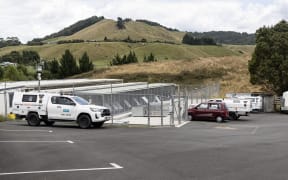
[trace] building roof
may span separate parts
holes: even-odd
[[[167,87],[175,86],[175,84],[169,83],[157,83],[149,84],[145,82],[140,82],[136,83],[126,83],[118,84],[104,85],[98,86],[94,89],[80,90],[75,90],[75,92],[79,94],[83,93],[88,94],[111,94],[111,89],[114,94],[117,93],[123,93],[140,90],[156,88]]]
[[[60,80],[41,80],[40,82],[40,86],[41,90],[46,89],[61,89],[69,87],[75,87],[93,85],[109,84],[122,82],[122,80],[120,79],[64,79]],[[0,91],[11,89],[20,89],[18,88],[25,89],[37,89],[39,81],[38,80],[34,80],[32,81],[26,81],[8,82],[4,82],[0,83]]]

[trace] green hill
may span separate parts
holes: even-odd
[[[72,39],[90,40],[103,41],[105,37],[111,40],[124,40],[129,36],[132,40],[136,40],[141,41],[139,40],[145,39],[149,42],[158,41],[164,42],[168,42],[181,43],[183,37],[185,33],[184,32],[170,31],[163,27],[157,26],[152,26],[142,22],[132,21],[125,22],[125,29],[119,29],[116,25],[116,21],[112,20],[105,19],[94,24],[86,28],[81,30],[70,36],[58,38],[58,40],[74,40]]]
[[[160,43],[135,43],[113,42],[88,42],[84,43],[57,44],[48,44],[40,46],[25,46],[27,45],[0,48],[0,57],[13,51],[19,51],[30,50],[38,52],[41,57],[46,60],[59,59],[66,49],[69,49],[77,59],[85,52],[86,52],[95,65],[100,67],[107,66],[112,59],[117,53],[120,55],[127,54],[131,50],[135,52],[139,60],[143,60],[144,55],[147,55],[152,52],[158,60],[185,60],[196,59],[202,57],[219,57],[235,55],[241,55],[236,49],[236,51],[230,48],[232,47],[222,46],[195,46],[183,45]]]
[[[254,49],[254,46],[244,45],[239,46],[235,45],[210,46],[206,45],[199,46],[182,44],[182,40],[186,32],[180,32],[160,25],[160,24],[142,20],[140,21],[124,20],[125,28],[121,29],[117,28],[117,22],[113,20],[102,19],[101,21],[94,22],[78,31],[78,25],[65,28],[65,31],[61,31],[52,34],[51,38],[44,41],[47,44],[28,46],[29,45],[11,46],[0,48],[0,57],[13,51],[37,51],[42,59],[50,61],[55,58],[59,60],[68,48],[78,61],[85,51],[96,66],[96,70],[88,73],[77,75],[78,77],[99,78],[122,78],[127,81],[171,82],[192,84],[202,82],[208,80],[220,80],[224,88],[227,88],[227,93],[232,88],[241,91],[251,90],[250,87],[247,66],[249,60]],[[134,51],[140,63],[120,66],[109,67],[110,62],[116,54],[122,55],[130,53],[128,51]],[[145,56],[150,55],[148,54],[153,53],[158,61],[154,63],[141,63]],[[64,32],[68,32],[73,29],[76,31],[70,35],[62,36]],[[132,43],[122,41],[128,37],[136,42]],[[77,40],[83,40],[83,42],[73,43],[66,43],[70,40]],[[63,44],[57,44],[57,41],[67,41]],[[104,41],[105,36],[109,41]],[[100,70],[98,68],[106,67]]]
[[[99,17],[92,17],[78,22],[56,33],[54,33],[45,37],[46,44],[42,45],[26,46],[28,45],[15,46],[0,48],[0,57],[13,51],[37,51],[42,58],[47,60],[60,59],[65,50],[69,49],[77,59],[86,51],[90,58],[97,67],[107,66],[112,59],[117,53],[120,55],[126,54],[130,51],[134,51],[141,62],[144,56],[149,54],[152,52],[158,60],[189,60],[204,57],[219,57],[235,55],[240,55],[246,52],[233,49],[232,46],[197,46],[185,45],[181,43],[186,32],[181,32],[177,30],[165,27],[157,23],[146,20],[138,20],[134,21],[130,19],[123,20],[125,28],[121,29],[117,26],[117,21],[106,19]],[[145,41],[134,43],[122,42],[128,37],[132,40],[140,41],[145,39]],[[67,43],[68,40],[74,40],[76,39],[84,40],[84,42],[76,43]],[[56,41],[66,41],[66,44],[57,44]],[[104,41],[105,36],[110,42]],[[50,37],[52,39],[46,39]]]

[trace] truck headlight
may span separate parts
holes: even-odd
[[[89,109],[93,112],[101,112],[101,109],[95,108],[91,108]]]

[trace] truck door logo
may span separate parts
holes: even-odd
[[[63,112],[69,112],[69,109],[63,109]]]

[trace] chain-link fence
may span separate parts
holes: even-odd
[[[220,91],[220,84],[218,83],[211,83],[213,84],[203,85],[180,85],[178,91],[177,95],[178,93],[180,96],[184,96],[188,98],[188,103],[191,104],[199,104],[199,103],[207,101],[207,100],[212,98],[219,97]]]
[[[180,124],[187,119],[187,110],[190,104],[196,104],[205,101],[210,98],[218,96],[220,89],[219,84],[212,84],[205,86],[187,86],[189,85],[181,86],[174,85],[166,86],[152,87],[148,85],[146,89],[134,90],[130,92],[120,93],[111,86],[110,93],[103,94],[95,93],[88,91],[76,91],[73,93],[86,99],[91,103],[103,106],[110,108],[112,115],[112,123],[118,122],[119,117],[123,118],[125,122],[132,124],[158,125],[165,126],[174,126]]]
[[[190,104],[197,104],[213,97],[218,97],[220,90],[220,86],[216,83],[214,84],[193,86],[189,85],[161,84],[154,84],[136,83],[137,86],[129,85],[125,84],[107,85],[97,88],[93,87],[93,89],[87,87],[87,89],[78,90],[68,93],[80,96],[88,100],[90,103],[103,106],[110,108],[112,116],[111,123],[124,122],[131,124],[142,124],[150,126],[174,126],[180,124],[187,119],[187,110]],[[7,116],[7,115],[12,107],[13,93],[13,89],[10,89],[8,93],[4,90],[0,91],[0,99],[1,103],[0,114]],[[62,93],[60,88],[58,93]]]

